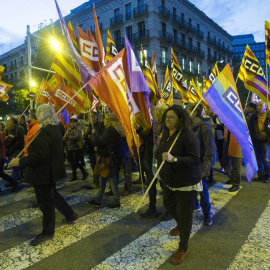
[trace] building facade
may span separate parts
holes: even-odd
[[[256,42],[254,38],[253,34],[248,34],[246,35],[240,35],[232,36],[233,38],[232,47],[233,57],[237,57],[242,60],[244,54],[246,49],[246,47],[248,44],[250,48],[258,60],[264,72],[265,75],[266,73],[266,65],[265,46],[265,42]],[[268,79],[269,81],[269,77],[268,75]]]
[[[167,64],[171,67],[171,46],[188,82],[197,76],[201,82],[203,76],[207,77],[216,61],[224,60],[224,64],[228,63],[232,64],[232,37],[222,28],[187,0],[95,0],[95,6],[104,46],[106,47],[107,29],[109,29],[119,52],[124,46],[124,38],[126,34],[140,63],[141,61],[141,44],[151,66],[152,51],[155,51],[155,55],[159,80],[160,84],[163,82]],[[75,32],[77,36],[76,25],[79,25],[86,33],[88,28],[95,34],[93,10],[93,1],[91,0],[72,10],[65,18],[66,22],[71,21]],[[22,70],[17,68],[18,63],[23,63],[27,59],[25,56],[26,46],[24,44],[19,47],[3,55],[0,59],[0,65],[6,65],[6,70],[5,75],[8,82],[15,77],[15,72],[17,72],[17,78]],[[16,50],[23,55],[23,62],[21,62],[20,54],[14,55]],[[14,66],[15,58],[17,65],[15,71]],[[53,23],[59,26],[59,21]],[[12,60],[14,72],[12,69]]]

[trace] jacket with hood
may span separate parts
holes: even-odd
[[[193,125],[192,129],[193,131],[197,136],[200,142],[200,151],[201,167],[201,171],[204,176],[209,176],[211,167],[213,162],[216,148],[216,146],[214,138],[212,131],[212,127],[211,118],[200,118],[200,121],[194,125]]]

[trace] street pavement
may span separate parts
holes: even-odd
[[[214,184],[209,187],[210,201],[212,206],[213,222],[212,226],[204,226],[202,212],[194,213],[194,218],[191,238],[189,244],[189,254],[182,264],[178,266],[171,265],[169,259],[177,248],[179,241],[178,237],[170,237],[168,231],[175,226],[174,220],[162,221],[158,218],[150,218],[142,219],[139,214],[147,210],[148,197],[143,203],[137,214],[133,212],[142,197],[142,187],[134,184],[132,194],[121,198],[121,209],[110,209],[105,206],[112,198],[104,195],[103,207],[98,209],[85,203],[97,194],[97,189],[87,189],[92,179],[91,170],[87,162],[87,167],[90,174],[89,178],[84,181],[69,182],[71,170],[67,167],[67,177],[57,183],[57,188],[80,217],[71,225],[61,223],[63,216],[56,210],[56,230],[54,238],[36,247],[29,246],[29,241],[41,232],[41,213],[39,209],[32,207],[35,203],[35,196],[32,188],[26,184],[20,184],[17,192],[11,193],[10,188],[4,188],[5,180],[0,180],[1,191],[0,196],[0,269],[8,269],[12,270],[23,269],[43,270],[96,269],[125,269],[136,270],[165,269],[240,270],[265,270],[270,270],[270,185],[259,182],[254,182],[250,185],[244,176],[244,167],[242,171],[241,189],[234,193],[227,192],[230,185],[226,185],[227,176],[218,171],[218,165],[214,169]],[[162,193],[159,186],[157,198],[157,208],[161,216],[164,211],[162,204]],[[133,179],[138,179],[138,173],[133,173]],[[120,184],[120,191],[123,191],[123,178]],[[79,178],[83,177],[78,173]]]

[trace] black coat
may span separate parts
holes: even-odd
[[[177,157],[177,162],[165,162],[160,172],[161,179],[165,182],[163,183],[170,187],[175,188],[190,186],[199,183],[201,179],[200,163],[200,144],[198,139],[194,132],[189,129],[182,131],[180,135],[172,149],[170,153],[175,157]],[[169,136],[169,130],[166,128],[163,133],[160,144],[156,151],[156,156],[158,163],[158,167],[162,162],[162,153],[167,152],[171,146],[175,139],[179,131],[177,131],[171,136]]]
[[[24,147],[24,132],[23,128],[19,125],[18,124],[14,126],[13,126],[6,140],[7,151],[7,155],[10,157],[13,157],[21,152]]]
[[[37,136],[30,145],[27,157],[20,158],[20,167],[26,168],[25,173],[25,177],[24,181],[32,185],[44,185],[53,183],[66,176],[65,170],[63,148],[63,142],[60,131],[59,127],[56,125],[48,125],[42,129]]]

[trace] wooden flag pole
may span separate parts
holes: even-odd
[[[154,177],[148,187],[145,193],[139,203],[135,210],[135,212],[136,214],[143,201],[148,193],[156,178],[161,169],[164,164],[165,161],[163,161],[160,165]],[[181,133],[181,132],[180,130],[177,136],[171,146],[168,152],[170,153],[170,152],[177,140]],[[194,108],[190,115],[191,116],[192,116],[194,112],[197,108],[198,106],[201,102],[203,98],[203,95],[201,98]]]

